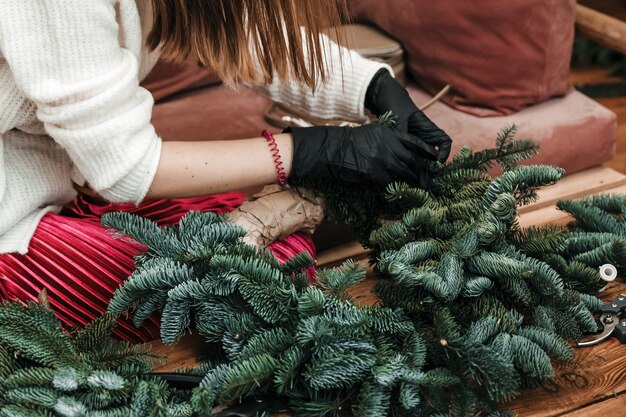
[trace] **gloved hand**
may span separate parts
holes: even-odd
[[[380,124],[371,124],[358,127],[319,126],[300,128],[290,128],[285,131],[293,133],[294,149],[291,179],[310,178],[324,178],[349,182],[367,182],[386,185],[393,180],[401,180],[426,188],[428,181],[426,170],[419,169],[424,162],[421,158],[436,160],[437,154],[434,147],[407,133]]]
[[[441,162],[445,162],[450,154],[452,141],[448,135],[434,124],[414,103],[405,88],[397,81],[391,75],[386,69],[381,69],[374,77],[370,83],[366,94],[365,107],[378,116],[390,111],[397,117],[395,128],[417,137],[426,143],[437,147],[437,159]]]

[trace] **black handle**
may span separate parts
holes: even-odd
[[[620,294],[616,299],[604,305],[602,309],[602,313],[612,313],[619,316],[621,314],[626,310],[626,295]]]
[[[214,415],[214,417],[255,417],[259,412],[267,410],[270,411],[284,411],[288,409],[287,403],[284,399],[266,395],[259,395],[246,398],[241,402]],[[155,372],[148,375],[162,379],[172,388],[188,390],[198,387],[204,377],[196,375],[183,373],[163,373]]]
[[[203,378],[202,376],[195,375],[191,374],[181,373],[163,373],[156,372],[148,375],[159,378],[166,382],[172,388],[180,389],[185,390],[190,390],[199,386]]]

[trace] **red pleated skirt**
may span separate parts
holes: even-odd
[[[175,224],[189,211],[209,211],[219,213],[229,212],[242,203],[246,196],[238,191],[224,194],[195,198],[148,201],[137,206],[132,204],[112,204],[90,197],[81,195],[65,208],[61,214],[48,214],[43,217],[30,243],[27,255],[11,254],[0,254],[0,299],[29,301],[37,299],[37,295],[45,288],[51,305],[59,318],[66,326],[81,328],[105,312],[113,293],[134,270],[134,258],[144,247],[124,239],[114,239],[110,232],[100,224],[100,217],[107,212],[120,211],[134,213],[150,219],[163,226]],[[137,329],[128,318],[121,318],[114,336],[134,343],[155,340],[159,338],[159,319],[155,315]],[[315,257],[315,247],[309,233],[296,233],[268,246],[281,263],[290,257],[305,250]],[[308,272],[311,280],[315,272],[312,267]]]

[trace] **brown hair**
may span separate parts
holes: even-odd
[[[152,0],[154,11],[154,25],[148,39],[148,46],[154,49],[160,46],[164,58],[180,62],[190,56],[196,59],[200,65],[214,70],[226,84],[235,85],[237,81],[252,82],[270,82],[276,74],[282,81],[290,77],[313,88],[321,81],[326,79],[328,69],[324,63],[325,51],[319,36],[323,29],[338,25],[347,18],[345,1],[341,0]]]

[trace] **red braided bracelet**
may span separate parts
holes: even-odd
[[[272,133],[267,130],[263,130],[262,135],[267,141],[271,151],[275,166],[276,170],[277,178],[280,185],[284,187],[287,185],[287,179],[286,175],[284,171],[283,164],[279,150],[278,146]]]

